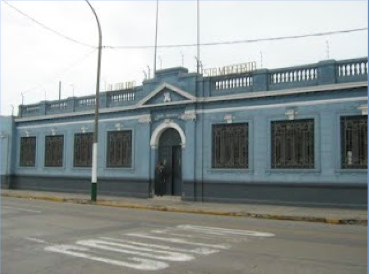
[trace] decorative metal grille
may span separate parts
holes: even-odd
[[[241,124],[227,124],[213,125],[212,133],[213,137],[212,152],[212,168],[248,168],[248,125],[246,122]]]
[[[21,137],[20,156],[20,166],[27,166],[32,167],[30,166],[35,166],[36,150],[36,137]]]
[[[74,143],[74,167],[91,167],[92,165],[92,154],[93,134],[91,133],[77,133],[79,134],[75,134]]]
[[[107,167],[132,167],[132,131],[128,130],[123,131],[114,131],[108,132],[108,140],[107,161]]]
[[[56,136],[46,136],[45,139],[45,167],[62,167],[63,163],[63,153],[64,141],[64,137],[63,135],[60,135]]]
[[[368,136],[367,115],[362,115],[360,116],[355,116],[341,117],[341,138],[342,168],[347,169],[366,169],[368,165],[368,157],[367,153],[368,147]]]
[[[271,167],[283,169],[287,168],[296,169],[309,169],[314,168],[314,119],[305,119],[307,120],[285,121],[278,121],[272,122],[272,145],[271,150],[272,152]]]

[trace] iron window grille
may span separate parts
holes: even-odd
[[[92,165],[92,154],[93,134],[91,133],[77,133],[79,134],[75,134],[74,143],[74,167],[91,167]]]
[[[368,157],[367,153],[368,147],[368,136],[367,115],[362,115],[358,116],[351,116],[341,117],[341,165],[343,169],[367,169],[368,163]]]
[[[63,163],[63,153],[64,141],[64,137],[63,135],[59,135],[57,136],[45,136],[45,167],[62,167]]]
[[[20,156],[20,166],[30,167],[34,167],[35,166],[36,152],[36,137],[21,137]]]
[[[117,168],[122,167],[132,167],[132,131],[128,130],[124,131],[112,131],[108,132],[107,157],[107,167]]]
[[[225,124],[213,125],[212,132],[213,143],[212,144],[212,168],[235,169],[244,169],[248,168],[248,123],[237,123],[235,124]]]
[[[314,169],[314,119],[306,119],[304,120],[282,121],[275,121],[271,123],[271,131],[272,135],[271,150],[272,154],[271,167],[275,169]]]

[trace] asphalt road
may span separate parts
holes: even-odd
[[[52,274],[143,273],[163,273],[194,274],[257,273],[286,274],[293,273],[336,274],[343,273],[354,274],[367,273],[367,226],[336,225],[301,222],[261,220],[233,217],[173,213],[105,207],[101,206],[59,203],[11,198],[1,198],[1,274]]]

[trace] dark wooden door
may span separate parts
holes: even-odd
[[[181,154],[182,150],[181,146],[173,146],[172,149],[172,195],[179,196],[181,195],[181,183],[182,179],[181,172]]]
[[[164,131],[161,136],[159,142],[158,157],[158,161],[160,161],[164,164],[166,177],[166,187],[165,185],[164,195],[181,195],[181,139],[179,133],[174,129],[171,128]]]

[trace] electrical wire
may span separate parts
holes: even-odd
[[[44,84],[54,81],[61,78],[64,74],[70,70],[77,64],[79,64],[89,57],[91,54],[97,51],[97,49],[96,48],[91,51],[85,54],[71,63],[63,69],[56,73],[55,72],[55,77],[47,77],[49,78]],[[43,86],[43,85],[37,82],[37,85],[33,86],[33,87],[21,92],[22,96],[27,93],[34,90],[39,86]]]
[[[97,48],[97,47],[90,45],[84,43],[76,40],[65,35],[55,30],[48,27],[42,23],[33,18],[17,8],[10,4],[6,1],[1,1],[3,2],[11,8],[15,10],[17,12],[26,17],[30,20],[47,30],[52,32],[57,35],[72,42],[77,43],[77,44],[92,48]]]
[[[359,28],[343,30],[316,33],[297,35],[277,37],[266,38],[248,39],[243,40],[223,41],[215,42],[201,43],[200,46],[208,46],[227,45],[242,44],[262,42],[271,41],[275,41],[295,39],[314,37],[343,34],[368,30],[367,26],[365,28]],[[3,2],[16,11],[29,19],[44,28],[52,32],[57,35],[62,37],[72,42],[85,46],[92,48],[97,48],[97,47],[83,43],[67,36],[57,31],[50,28],[8,3],[8,1],[1,1]],[[125,45],[120,45],[116,46],[112,45],[106,45],[101,48],[110,49],[149,49],[156,47],[153,45],[131,45],[133,46]],[[163,45],[157,45],[157,48],[166,48],[189,47],[195,47],[198,45],[196,44],[185,44]]]
[[[199,45],[204,46],[228,45],[239,44],[254,43],[259,42],[274,41],[305,38],[311,37],[315,37],[333,35],[363,31],[368,30],[368,28],[357,28],[355,29],[351,29],[335,31],[324,32],[308,34],[288,36],[278,37],[266,38],[250,39],[242,40],[226,41],[214,42],[202,43]],[[104,46],[104,48],[113,49],[147,49],[156,47],[154,46],[139,46]],[[186,47],[196,47],[198,44],[178,44],[176,45],[158,45],[157,48],[165,48]]]

